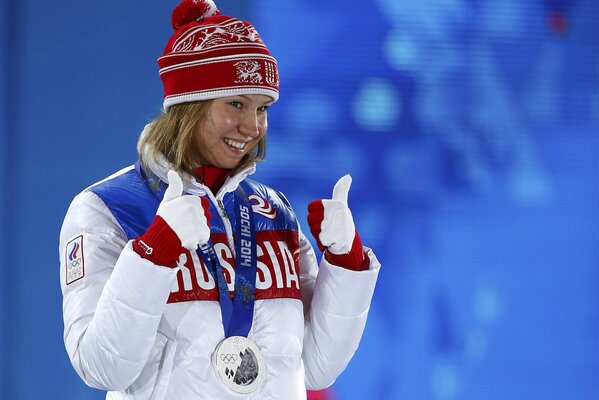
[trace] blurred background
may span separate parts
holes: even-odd
[[[346,172],[354,176],[349,203],[364,243],[374,248],[383,265],[363,341],[350,366],[322,398],[348,399],[599,399],[599,23],[598,0],[343,0],[219,0],[220,11],[252,21],[279,62],[282,98],[270,111],[268,158],[255,176],[287,194],[305,225],[306,203],[329,194],[335,181]],[[142,127],[161,112],[162,92],[156,61],[171,34],[170,15],[178,0],[155,2],[2,0],[0,11],[0,244],[0,312],[0,399],[102,399],[105,393],[85,387],[71,367],[63,343],[57,236],[69,202],[83,188],[136,160],[135,144]]]

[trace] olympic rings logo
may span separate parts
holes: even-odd
[[[231,364],[235,363],[238,359],[238,356],[235,354],[221,354],[220,357],[221,361],[222,361],[226,364]]]
[[[82,261],[80,258],[78,258],[68,263],[69,268],[71,268],[76,267],[80,265]]]

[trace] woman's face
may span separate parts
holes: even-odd
[[[253,94],[254,95],[241,95],[215,99],[210,105],[204,118],[199,122],[194,135],[195,146],[198,151],[199,160],[201,165],[230,169],[235,168],[240,162],[243,156],[252,150],[266,133],[267,129],[267,109],[273,101],[269,96]]]

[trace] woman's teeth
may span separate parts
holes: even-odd
[[[245,148],[246,143],[240,142],[235,141],[230,139],[224,139],[224,142],[230,146],[241,150]]]

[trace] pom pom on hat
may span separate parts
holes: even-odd
[[[200,22],[204,19],[214,15],[220,14],[213,0],[183,0],[174,10],[172,16],[172,27],[176,30],[188,23],[195,21]]]

